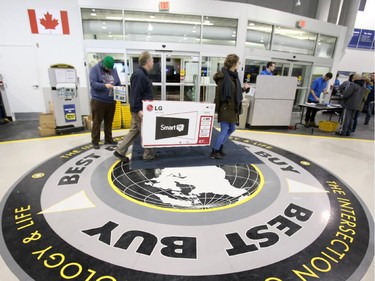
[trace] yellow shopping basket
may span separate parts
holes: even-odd
[[[328,132],[332,132],[336,131],[337,128],[339,124],[339,122],[331,121],[320,121],[319,124],[318,128],[322,131]]]

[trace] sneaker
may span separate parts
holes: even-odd
[[[129,161],[129,158],[120,154],[116,151],[114,151],[113,155],[118,158],[122,161],[126,163],[130,162]]]
[[[315,122],[311,122],[310,121],[309,126],[317,128],[318,127],[316,123]]]
[[[210,153],[210,158],[213,159],[222,159],[222,156],[219,151],[215,150],[212,150],[211,155]]]
[[[99,143],[92,143],[94,149],[100,149],[100,147]]]
[[[108,144],[110,144],[114,145],[118,144],[118,142],[112,139],[113,140],[107,141],[105,141],[106,146]]]
[[[160,157],[157,155],[153,155],[152,157],[148,158],[143,158],[144,161],[150,161],[158,159]]]

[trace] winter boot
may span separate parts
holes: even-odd
[[[219,150],[212,149],[212,151],[210,155],[210,158],[213,159],[222,159],[222,157],[219,151]]]

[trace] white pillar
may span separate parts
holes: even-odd
[[[330,6],[329,9],[328,22],[336,24],[338,23],[339,16],[341,12],[341,9],[343,0],[331,0]]]
[[[345,50],[350,41],[352,37],[353,31],[355,27],[356,18],[357,16],[360,4],[360,0],[344,0],[344,1],[341,12],[339,22],[340,25],[343,25],[347,27],[347,31],[345,40],[344,44],[344,48]]]
[[[319,0],[318,6],[317,8],[316,19],[320,20],[321,21],[327,22],[330,9],[331,1],[332,0]]]

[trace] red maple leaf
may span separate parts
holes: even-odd
[[[44,18],[40,19],[40,24],[44,26],[47,29],[55,29],[55,28],[59,23],[57,19],[53,19],[51,13],[50,15],[48,11],[45,15],[44,13]]]

